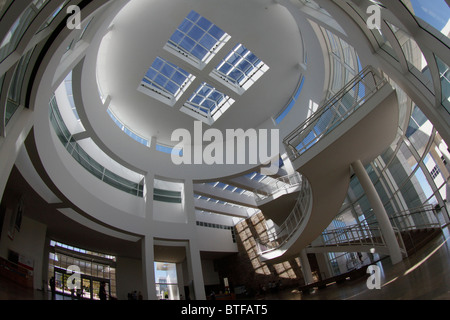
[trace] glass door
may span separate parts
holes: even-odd
[[[89,278],[82,277],[82,293],[81,295],[83,299],[90,299],[94,298],[92,296],[91,282],[91,279]]]
[[[96,278],[95,280],[93,277],[92,281],[92,285],[91,289],[92,291],[91,295],[91,299],[98,300],[100,300],[99,293],[101,281],[105,283],[105,288],[107,295],[107,300],[111,299],[109,298],[111,293],[110,290],[110,284],[109,280],[105,279]]]
[[[55,282],[55,289],[56,293],[63,294],[64,294],[64,273],[59,271],[54,270],[56,271],[54,272]]]
[[[154,263],[155,277],[155,282],[156,288],[157,298],[161,300],[180,300],[178,285],[176,268],[176,264],[172,263],[156,262]]]

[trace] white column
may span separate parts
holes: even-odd
[[[370,178],[360,160],[353,162],[352,167],[366,195],[373,210],[375,215],[389,251],[392,264],[398,263],[402,261],[402,256],[398,242],[395,235],[394,231],[384,207],[380,198]]]
[[[201,262],[200,251],[198,246],[198,242],[195,231],[196,227],[196,221],[195,210],[194,195],[193,180],[186,180],[184,186],[184,191],[185,211],[188,225],[193,231],[187,247],[187,262],[189,277],[193,284],[194,292],[190,292],[191,299],[200,300],[206,300],[202,268]]]
[[[201,261],[200,252],[197,245],[196,240],[190,240],[187,249],[187,261],[189,276],[192,281],[194,292],[190,292],[190,298],[194,300],[206,300],[206,295],[204,285],[203,275]]]
[[[149,300],[157,300],[156,291],[155,281],[154,264],[154,239],[150,235],[146,235],[142,240],[142,259],[143,295],[144,299]]]
[[[311,270],[309,262],[306,251],[306,249],[302,249],[300,253],[300,257],[299,257],[302,270],[305,282],[306,285],[310,284],[314,282],[313,279]]]
[[[144,190],[145,210],[145,217],[150,224],[153,220],[153,204],[154,182],[154,174],[152,173],[147,173],[145,176]]]

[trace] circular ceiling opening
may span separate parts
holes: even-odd
[[[104,37],[100,46],[97,59],[97,83],[103,97],[110,96],[109,109],[120,121],[139,135],[148,139],[155,136],[159,143],[174,146],[171,137],[174,130],[182,128],[193,132],[195,121],[203,121],[205,128],[213,127],[221,130],[259,128],[276,116],[286,105],[299,83],[300,73],[298,66],[303,59],[302,41],[296,22],[286,8],[271,1],[242,0],[181,0],[165,1],[131,0],[116,16],[108,32]]]

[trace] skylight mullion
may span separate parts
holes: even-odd
[[[211,22],[194,11],[191,11],[178,27],[167,43],[168,44],[165,48],[174,53],[179,55],[190,63],[201,69],[205,66],[230,37],[226,33]]]
[[[160,57],[157,57],[145,75],[141,83],[139,90],[170,105],[174,104],[181,94],[191,83],[194,77],[186,71],[172,63]],[[164,97],[164,99],[160,98]]]
[[[172,96],[172,93],[165,88],[159,84],[153,81],[149,81],[149,83],[148,84],[152,86],[156,87],[160,90],[169,95]],[[147,77],[146,79],[148,79]]]
[[[242,94],[258,80],[269,68],[255,55],[241,44],[237,44],[229,53],[213,70],[210,75],[223,83],[232,89],[238,94]]]

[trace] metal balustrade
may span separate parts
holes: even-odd
[[[298,229],[311,209],[312,201],[312,192],[311,187],[307,179],[302,179],[301,182],[300,194],[294,207],[284,222],[273,232],[269,232],[266,236],[260,237],[256,239],[260,254],[277,249],[286,243]]]
[[[67,128],[59,111],[55,96],[53,95],[49,104],[49,117],[56,134],[63,145],[72,157],[90,173],[102,181],[118,189],[141,198],[143,197],[143,190],[144,186],[143,182],[137,183],[122,177],[109,170],[100,164],[86,153],[76,141],[74,140],[72,135]]]
[[[365,246],[371,248],[378,248],[383,247],[387,248],[387,245],[380,228],[376,226],[361,225],[357,224],[358,225],[353,225],[342,228],[324,231],[321,236],[322,243],[310,247],[345,246]],[[406,249],[399,229],[395,227],[393,229],[400,247],[402,254],[406,254]]]
[[[380,89],[383,85],[387,83],[386,79],[382,77],[369,65],[350,81],[324,104],[310,117],[287,136],[284,138],[283,142],[292,161],[299,157],[306,151],[331,132],[353,113]]]
[[[288,135],[283,141],[290,158],[294,160],[299,157],[306,151],[331,132],[343,122],[362,105],[387,83],[387,79],[380,77],[373,67],[369,66],[364,69],[318,109],[315,113]],[[312,192],[311,187],[307,179],[302,179],[301,175],[293,175],[280,178],[263,188],[254,191],[257,201],[265,199],[281,191],[286,190],[296,184],[301,185],[298,199],[293,209],[284,222],[275,232],[269,232],[264,236],[257,239],[260,255],[277,249],[287,243],[298,229],[311,209],[312,203]],[[371,229],[359,230],[354,229],[341,230],[340,236],[345,236],[353,241],[375,241],[373,235],[379,233],[383,246],[384,241],[377,227]],[[401,242],[401,236],[398,241]]]
[[[295,173],[278,178],[273,180],[269,183],[263,187],[258,188],[253,191],[256,201],[261,201],[273,196],[278,193],[283,192],[288,193],[289,189],[297,187],[301,185],[303,179],[299,172],[295,172]]]
[[[360,222],[360,224],[324,231],[321,236],[322,240],[322,244],[313,246],[313,247],[332,246],[359,246],[382,247],[387,247],[380,228],[378,226],[373,214]],[[389,217],[396,237],[401,249],[402,253],[407,253],[401,232],[423,229],[436,228],[440,228],[440,222],[432,205],[426,205],[424,206],[415,208],[404,211],[392,213]]]

